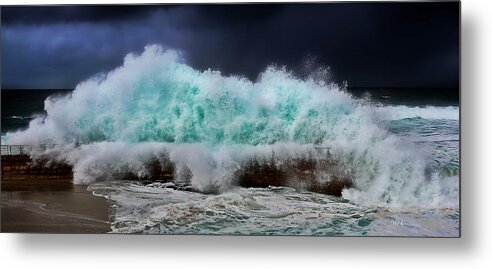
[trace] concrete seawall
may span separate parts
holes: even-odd
[[[341,196],[343,189],[352,187],[352,182],[349,177],[339,170],[339,165],[336,161],[330,160],[316,160],[312,158],[301,158],[285,161],[282,165],[278,165],[273,161],[261,161],[253,160],[245,164],[243,168],[237,171],[234,176],[237,180],[236,182],[239,186],[246,187],[286,186],[301,190],[305,190],[337,196]],[[141,179],[145,181],[162,181],[169,182],[174,180],[175,168],[172,163],[167,163],[163,164],[159,160],[155,159],[147,164],[148,175]],[[130,179],[134,179],[138,176],[134,174],[127,174],[125,178]],[[190,180],[192,175],[190,170],[184,180]]]
[[[273,162],[264,162],[252,161],[236,172],[237,184],[244,187],[254,187],[285,186],[338,196],[340,196],[343,189],[352,186],[350,178],[339,172],[337,162],[330,160],[318,161],[308,158],[303,158],[289,161],[280,166]],[[62,188],[72,184],[73,178],[73,167],[67,164],[59,163],[52,163],[42,159],[33,164],[29,155],[20,150],[14,154],[9,147],[6,155],[1,155],[1,167],[2,177],[1,184],[3,190],[22,189],[33,187],[39,188],[39,184],[52,188],[58,186]],[[147,164],[148,177],[141,178],[133,174],[125,174],[122,179],[134,180],[138,178],[144,180],[169,182],[174,180],[175,168],[172,163],[163,163],[155,159]],[[2,145],[2,154],[4,150]]]
[[[43,161],[34,164],[29,156],[24,154],[20,155],[6,155],[1,156],[1,184],[2,190],[18,190],[34,188],[39,188],[40,184],[48,187],[58,186],[62,188],[72,184],[73,176],[72,166],[65,164],[49,164]]]

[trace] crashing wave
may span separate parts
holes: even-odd
[[[457,179],[440,176],[438,172],[429,171],[429,152],[391,133],[381,121],[409,117],[436,115],[427,108],[382,108],[355,99],[336,84],[312,78],[298,79],[284,68],[268,67],[255,82],[239,76],[224,76],[218,71],[199,71],[187,65],[178,52],[149,45],[141,55],[127,55],[122,66],[102,76],[92,78],[79,84],[71,95],[46,99],[45,104],[46,116],[38,116],[32,120],[26,130],[7,134],[5,139],[11,144],[59,144],[43,155],[70,163],[74,166],[74,179],[77,184],[101,180],[116,179],[129,172],[139,177],[149,175],[148,161],[154,159],[172,162],[176,180],[187,180],[200,191],[216,190],[224,191],[236,184],[239,170],[248,168],[246,164],[260,160],[278,167],[295,158],[313,158],[317,161],[337,161],[336,173],[330,170],[315,174],[318,181],[328,180],[341,174],[350,176],[351,186],[343,191],[343,196],[357,203],[399,206],[416,204],[432,207],[457,207]],[[444,108],[441,114],[447,119],[456,111],[452,108]],[[328,153],[319,153],[319,149],[328,149]]]

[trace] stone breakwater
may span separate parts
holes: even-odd
[[[255,187],[284,186],[291,187],[300,190],[305,190],[337,196],[341,196],[343,189],[352,187],[353,185],[349,176],[340,171],[337,161],[327,160],[303,159],[292,159],[281,164],[279,164],[274,161],[269,162],[253,160],[248,162],[235,172],[236,184],[243,187]],[[166,162],[164,163],[155,158],[147,164],[148,175],[139,178],[146,181],[153,181],[170,182],[175,181],[175,167],[172,163]],[[123,179],[134,179],[138,177],[134,174],[128,173]],[[188,170],[188,175],[181,179],[184,183],[192,177],[191,172]]]

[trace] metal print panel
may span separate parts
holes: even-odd
[[[1,231],[32,233],[100,233],[257,235],[460,237],[459,85],[460,79],[459,2],[350,2],[331,3],[84,6],[2,6],[1,120]]]

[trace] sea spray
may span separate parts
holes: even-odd
[[[144,177],[148,172],[145,163],[154,158],[175,164],[177,180],[189,180],[192,185],[202,191],[216,190],[222,192],[236,185],[235,171],[242,169],[247,161],[259,159],[281,162],[292,155],[316,152],[316,148],[329,148],[329,157],[338,161],[341,170],[350,175],[354,187],[344,191],[344,197],[356,203],[393,206],[456,207],[457,181],[455,177],[444,177],[431,168],[430,151],[391,133],[385,121],[418,116],[422,111],[419,107],[407,111],[404,107],[386,108],[355,99],[336,84],[312,78],[298,79],[284,68],[268,67],[255,82],[239,76],[224,76],[218,71],[198,71],[185,64],[179,53],[171,50],[164,50],[157,46],[148,46],[141,55],[127,55],[122,66],[105,75],[92,78],[79,84],[71,95],[46,99],[45,104],[46,116],[39,116],[32,120],[27,130],[6,134],[6,140],[11,144],[59,144],[43,155],[71,163],[74,167],[74,181],[78,183],[116,179],[129,172]],[[450,117],[456,120],[455,108],[446,108],[439,117]],[[326,154],[321,156],[314,154],[314,158],[327,158]]]

